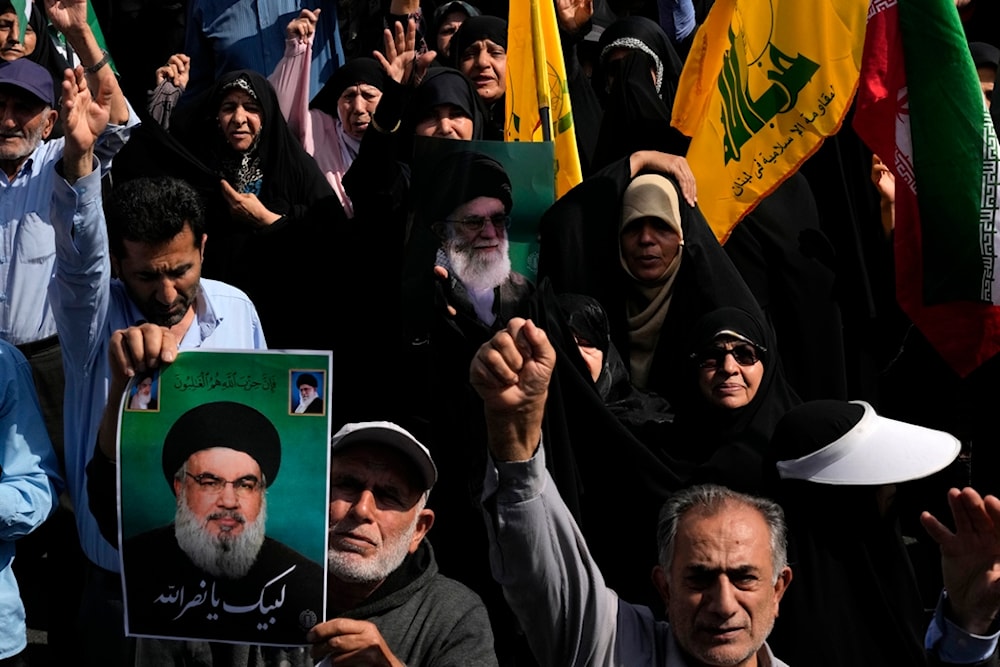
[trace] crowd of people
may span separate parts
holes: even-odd
[[[0,363],[4,368],[0,405],[0,665],[87,664],[240,667],[332,665],[620,665],[695,666],[996,665],[1000,623],[1000,462],[992,427],[995,358],[963,379],[950,370],[894,304],[892,255],[894,183],[891,171],[845,124],[720,244],[698,206],[698,185],[684,156],[690,140],[669,125],[681,70],[711,0],[554,0],[584,181],[549,205],[537,223],[537,275],[525,276],[512,261],[511,217],[519,202],[516,165],[485,148],[505,136],[509,3],[497,0],[340,0],[192,0],[167,7],[113,1],[96,6],[108,40],[94,30],[88,0],[33,0],[27,12],[0,0]],[[177,503],[173,522],[125,540],[118,522],[118,409],[156,410],[155,373],[186,350],[331,350],[330,395],[315,371],[297,376],[295,414],[328,416],[331,424],[327,561],[318,564],[266,534],[267,491],[281,470],[282,438],[264,415],[248,405],[217,401],[192,408],[177,420],[162,445],[163,476]],[[986,0],[956,0],[988,111],[1000,62],[1000,15]],[[269,619],[235,615],[212,622],[161,605],[151,568],[251,610],[280,597]],[[27,627],[48,630],[46,652],[28,650]],[[135,31],[155,22],[162,26],[144,42]],[[326,595],[309,586],[326,569]]]

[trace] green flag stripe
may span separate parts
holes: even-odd
[[[906,72],[915,176],[921,222],[925,303],[930,304],[959,300],[979,300],[982,294],[983,268],[979,234],[979,217],[982,174],[984,101],[978,79],[953,0],[907,0],[898,4],[899,17]]]

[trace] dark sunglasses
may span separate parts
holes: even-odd
[[[765,348],[755,346],[749,343],[737,343],[730,350],[722,347],[712,346],[691,354],[691,358],[695,360],[700,368],[711,369],[721,367],[724,363],[725,357],[731,354],[739,366],[752,366],[762,359]]]

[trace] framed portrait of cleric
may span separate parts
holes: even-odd
[[[129,388],[126,402],[124,409],[128,411],[133,410],[158,410],[159,383],[157,370],[149,370],[137,374]]]
[[[319,416],[326,415],[325,403],[327,395],[324,390],[325,370],[321,369],[292,369],[290,373],[290,385],[289,408],[290,414],[296,415]]]
[[[412,167],[412,180],[417,219],[421,217],[422,210],[447,209],[449,205],[440,201],[448,191],[465,191],[469,194],[479,194],[475,186],[482,186],[484,181],[469,184],[473,189],[459,187],[443,188],[442,183],[447,182],[453,186],[462,179],[473,179],[479,170],[463,168],[449,169],[456,159],[448,157],[454,153],[479,154],[497,161],[509,181],[510,201],[506,211],[509,221],[507,236],[511,269],[534,282],[537,275],[538,253],[538,224],[542,215],[555,201],[554,170],[554,150],[551,142],[453,141],[434,137],[415,137]]]
[[[157,411],[127,409],[134,391],[127,391],[120,414],[118,441],[119,540],[127,635],[287,646],[304,644],[307,631],[324,617],[330,411],[306,420],[289,409],[290,398],[303,382],[319,396],[329,397],[330,353],[262,351],[185,351],[158,373]]]

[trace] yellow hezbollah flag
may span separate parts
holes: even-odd
[[[505,140],[533,142],[548,140],[543,134],[543,124],[551,125],[551,139],[554,143],[555,163],[554,168],[556,198],[560,197],[583,180],[580,166],[565,68],[556,21],[554,6],[551,0],[519,0],[510,4],[508,33]]]
[[[717,0],[698,32],[681,75],[671,124],[692,139],[687,158],[697,182],[699,205],[720,242],[724,242],[740,219],[818,149],[825,137],[838,131],[857,87],[869,0]]]

